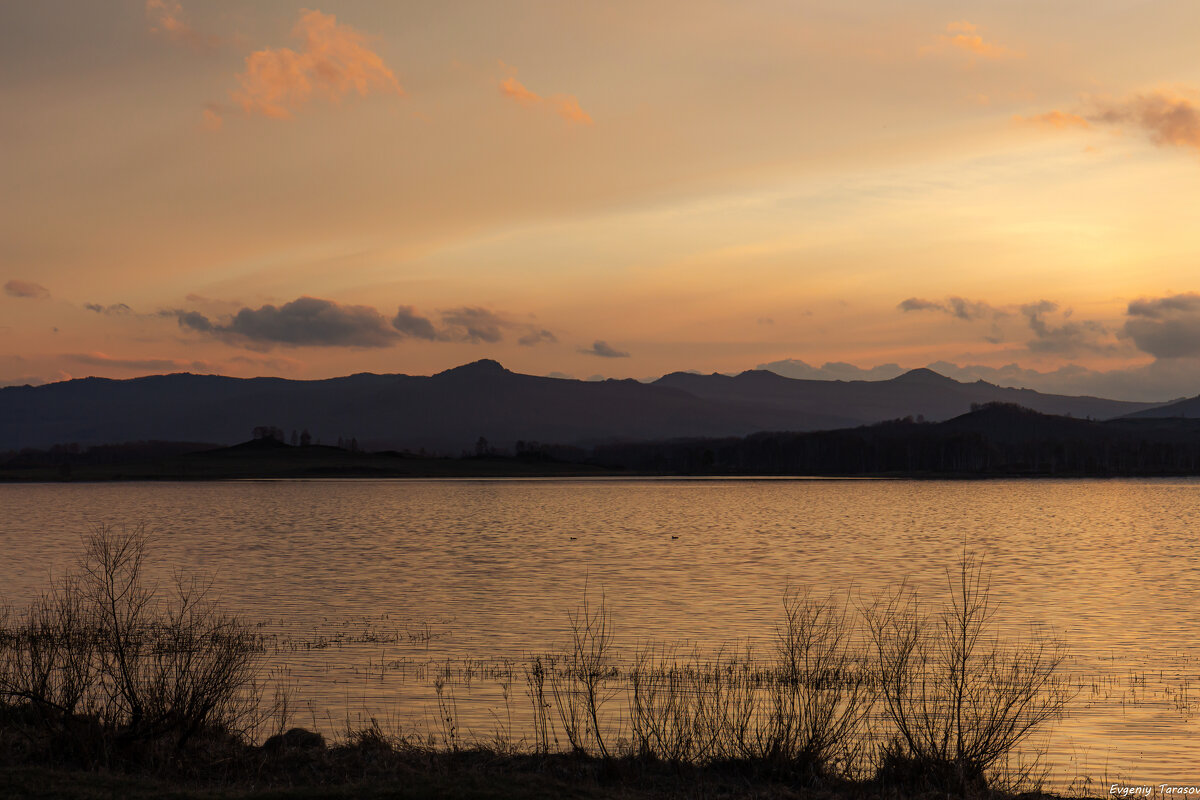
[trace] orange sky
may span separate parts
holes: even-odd
[[[1200,187],[1200,64],[1194,56],[1200,9],[1194,2],[758,2],[334,2],[311,8],[281,2],[48,0],[0,6],[0,384],[183,371],[313,378],[364,371],[425,374],[487,356],[525,373],[647,378],[679,369],[734,372],[769,363],[798,375],[856,377],[856,368],[936,366],[949,374],[1058,391],[1151,399],[1200,394],[1200,232],[1194,202]]]

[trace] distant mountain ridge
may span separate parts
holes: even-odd
[[[363,448],[418,449],[455,454],[473,447],[480,436],[503,448],[518,440],[571,444],[713,436],[742,436],[760,431],[801,431],[843,428],[911,415],[939,421],[967,412],[973,403],[1012,402],[1046,413],[1106,419],[1149,409],[1153,404],[1048,395],[983,383],[963,384],[928,370],[915,370],[887,381],[822,381],[789,379],[767,371],[750,371],[734,376],[673,373],[648,384],[632,380],[583,381],[517,374],[486,358],[429,376],[359,374],[323,380],[302,381],[277,378],[242,378],[184,373],[121,380],[86,378],[45,385],[0,388],[0,450],[70,443],[89,444],[151,440],[204,441],[230,445],[247,439],[254,426],[273,425],[288,433],[308,429],[316,442],[355,437]]]
[[[1133,412],[1127,415],[1131,418],[1200,418],[1200,395],[1168,403],[1156,405],[1150,408]]]
[[[1153,408],[1156,404],[1045,394],[1033,390],[1002,387],[980,380],[973,383],[959,382],[926,368],[918,368],[890,379],[874,381],[837,381],[787,378],[766,370],[752,370],[733,376],[715,374],[707,376],[678,372],[661,377],[655,384],[678,388],[701,397],[724,401],[745,401],[752,397],[758,402],[801,412],[834,413],[855,419],[864,424],[908,416],[921,416],[930,421],[940,421],[965,413],[974,405],[996,402],[1012,403],[1046,414],[1098,419],[1108,419]]]

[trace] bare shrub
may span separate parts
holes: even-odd
[[[585,588],[583,602],[574,610],[568,612],[572,638],[570,652],[563,657],[542,656],[543,675],[538,679],[549,684],[551,696],[572,751],[586,753],[591,743],[599,754],[607,759],[611,754],[605,742],[601,709],[617,693],[606,684],[616,674],[611,617],[603,594],[598,605],[593,605]]]
[[[38,712],[42,722],[61,731],[85,716],[94,720],[94,729],[125,744],[166,738],[181,747],[205,728],[240,732],[253,719],[260,700],[256,681],[262,662],[262,644],[247,624],[223,611],[208,597],[209,585],[177,574],[169,593],[163,594],[147,581],[144,568],[148,537],[143,527],[120,528],[100,524],[85,539],[85,551],[78,568],[30,604],[23,614],[8,615],[0,631],[0,698],[9,703],[27,703]]]
[[[861,658],[852,639],[845,602],[832,595],[822,598],[802,589],[788,588],[784,596],[784,621],[777,631],[776,650],[779,673],[772,694],[772,726],[762,757],[798,764],[815,773],[823,772],[836,764],[846,771],[856,755],[861,727],[871,708],[871,699],[860,668]]]
[[[0,616],[0,694],[9,702],[27,703],[32,711],[45,721],[60,721],[77,713],[91,713],[92,694],[99,677],[95,656],[96,650],[90,614],[78,578],[69,575],[58,581],[51,590],[36,597],[21,617],[16,619],[7,607]]]
[[[708,659],[695,652],[681,657],[670,647],[648,646],[638,652],[628,675],[630,728],[634,753],[677,763],[699,764],[740,757],[743,749],[741,733],[746,730],[746,721],[753,713],[753,694],[758,681],[753,673],[753,659],[749,650],[720,651]]]
[[[878,757],[878,778],[901,784],[922,784],[943,790],[964,792],[986,787],[989,771],[1012,756],[1025,739],[1061,714],[1071,695],[1066,683],[1058,677],[1066,655],[1062,644],[1034,632],[1027,640],[1003,641],[994,627],[994,609],[982,562],[964,553],[956,570],[947,574],[951,598],[941,608],[929,613],[911,592],[903,588],[865,610],[882,704],[892,730]]]
[[[526,682],[526,693],[532,705],[532,716],[534,731],[534,748],[537,753],[545,754],[550,752],[552,737],[557,742],[557,737],[553,735],[550,713],[551,703],[547,700],[546,693],[547,662],[550,657],[534,656],[526,665],[524,671]]]
[[[696,653],[682,659],[668,649],[649,647],[640,652],[629,675],[630,718],[635,751],[673,762],[702,763],[737,761],[816,776],[832,772],[845,772],[860,746],[862,725],[870,709],[870,699],[852,638],[845,603],[834,597],[819,598],[803,590],[788,589],[783,598],[783,620],[777,628],[774,650],[770,658],[758,659],[749,647],[723,650],[708,659]]]
[[[451,674],[448,662],[444,672],[435,677],[434,684],[437,700],[439,723],[441,727],[443,743],[452,751],[458,751],[461,740],[461,734],[458,719],[457,703],[453,685],[449,679]]]

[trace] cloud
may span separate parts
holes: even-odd
[[[530,91],[512,75],[500,83],[500,90],[503,95],[526,107],[533,107],[541,104],[544,100],[538,95]]]
[[[1005,316],[1005,312],[995,308],[982,301],[971,301],[958,296],[951,296],[942,301],[933,301],[921,298],[911,297],[902,301],[897,307],[900,311],[936,311],[948,314],[964,321],[971,321],[987,317]]]
[[[577,352],[590,355],[607,358],[622,358],[631,357],[629,352],[617,350],[602,340],[596,340],[591,347],[587,348],[579,347]]]
[[[510,73],[498,86],[502,95],[527,108],[546,106],[569,123],[589,125],[594,124],[591,116],[581,109],[577,97],[569,94],[555,94],[544,98],[526,87],[516,79],[516,69],[501,62],[501,66]]]
[[[431,321],[416,314],[412,306],[399,306],[396,316],[392,320],[391,324],[402,336],[432,341],[439,340],[440,336],[434,327]]]
[[[112,316],[122,316],[132,314],[132,308],[124,303],[117,303],[106,306],[95,303],[85,303],[84,309],[97,313]]]
[[[558,339],[553,333],[545,329],[539,329],[535,330],[531,329],[528,333],[520,337],[516,342],[522,346],[533,346],[543,343],[557,343]]]
[[[231,335],[257,342],[299,346],[383,347],[391,345],[397,337],[397,333],[376,309],[360,305],[340,305],[332,301],[304,296],[277,308],[268,304],[257,309],[243,308],[237,312],[225,330]]]
[[[1095,321],[1080,321],[1068,320],[1056,328],[1046,321],[1046,315],[1057,311],[1060,306],[1050,301],[1043,300],[1023,305],[1019,309],[1027,319],[1035,338],[1026,343],[1031,352],[1073,355],[1083,352],[1111,352],[1114,348],[1112,344],[1101,340],[1109,334],[1105,326]],[[1069,310],[1063,315],[1069,317]]]
[[[156,316],[175,318],[182,329],[204,334],[255,349],[274,346],[388,347],[406,339],[440,342],[494,343],[502,341],[506,330],[519,332],[518,344],[525,346],[557,342],[557,337],[551,331],[526,323],[513,321],[508,316],[483,307],[466,306],[439,311],[440,325],[417,312],[413,305],[398,306],[396,314],[389,320],[372,307],[360,305],[342,305],[330,300],[304,296],[281,306],[265,305],[257,309],[242,307],[231,315],[214,318],[199,311],[179,308],[162,310]]]
[[[482,307],[466,306],[440,311],[440,326],[408,305],[400,306],[389,321],[371,306],[341,305],[334,301],[304,296],[281,306],[265,305],[257,309],[242,307],[230,316],[214,319],[199,311],[184,309],[169,309],[158,312],[158,316],[175,318],[182,329],[210,335],[228,342],[258,348],[274,346],[388,347],[406,339],[440,342],[496,343],[503,340],[506,329],[520,332],[519,344],[525,346],[557,342],[557,337],[549,330],[509,319],[506,315]]]
[[[206,371],[211,371],[211,366],[207,362],[196,360],[191,361],[178,359],[155,358],[141,359],[129,359],[114,357],[98,351],[83,353],[64,354],[63,358],[72,362],[89,366],[110,367],[126,369],[147,370],[155,371],[181,369],[194,369]]]
[[[947,24],[944,33],[939,36],[936,44],[922,48],[923,53],[958,51],[967,53],[973,60],[977,58],[997,60],[1022,57],[1023,53],[1004,47],[986,42],[980,34],[978,26],[966,21],[958,21]]]
[[[172,0],[146,0],[145,15],[152,33],[163,36],[178,44],[184,45],[200,51],[208,51],[219,47],[221,41],[216,37],[198,32],[185,20],[181,4]]]
[[[303,44],[299,51],[284,47],[258,50],[246,57],[243,72],[237,77],[241,88],[230,93],[232,100],[248,115],[259,114],[276,119],[289,119],[317,94],[336,104],[352,92],[364,97],[373,90],[403,96],[404,91],[394,74],[368,45],[367,37],[348,25],[338,24],[335,16],[310,10],[303,12],[291,35]]]
[[[945,306],[940,303],[916,297],[911,297],[904,300],[898,305],[898,309],[902,311],[914,311],[929,310],[946,311]]]
[[[983,338],[995,345],[1006,340],[1000,324],[1016,310],[1024,317],[1035,338],[1025,343],[1032,353],[1070,355],[1082,352],[1111,353],[1117,348],[1113,342],[1107,340],[1110,331],[1100,322],[1071,320],[1071,310],[1063,311],[1064,322],[1056,326],[1049,321],[1048,316],[1059,311],[1059,304],[1046,300],[1025,304],[1013,309],[997,308],[983,301],[973,301],[955,295],[939,301],[911,296],[896,306],[900,311],[933,311],[946,314],[968,322],[984,319],[992,320],[991,333]]]
[[[17,279],[11,279],[5,283],[4,290],[7,295],[18,298],[29,299],[45,299],[50,297],[50,291],[38,283]]]
[[[449,328],[448,335],[459,340],[494,343],[502,339],[501,329],[510,325],[505,319],[487,309],[479,307],[463,307],[441,312],[442,323]]]
[[[1158,91],[1135,95],[1121,100],[1094,100],[1090,102],[1090,108],[1083,113],[1054,110],[1028,118],[1016,117],[1020,121],[1033,122],[1060,129],[1098,125],[1124,129],[1131,128],[1142,132],[1157,146],[1186,148],[1200,151],[1200,107],[1193,101],[1169,92]]]
[[[459,308],[440,311],[442,328],[438,333],[438,339],[446,341],[459,341],[496,343],[503,339],[503,331],[512,330],[521,332],[517,342],[521,346],[533,346],[543,343],[557,343],[557,337],[551,331],[526,323],[514,321],[505,315],[485,308],[465,306]]]
[[[180,310],[166,311],[164,315],[176,317],[181,328],[209,334],[233,343],[270,347],[276,345],[293,346],[348,347],[372,348],[391,346],[402,336],[380,313],[371,307],[358,305],[342,305],[329,300],[304,296],[278,307],[269,304],[256,309],[245,307],[237,311],[227,323],[218,324],[199,312]]]
[[[167,311],[160,312],[160,316],[175,316],[180,327],[186,329],[204,333],[213,332],[215,328],[213,323],[204,315],[196,311],[189,311],[181,309],[176,309]]]
[[[1139,349],[1159,359],[1175,359],[1200,356],[1200,294],[1185,293],[1157,298],[1142,298],[1129,303],[1127,310],[1128,317],[1123,330]]]
[[[1160,146],[1183,147],[1200,150],[1200,110],[1192,101],[1164,92],[1156,92],[1140,95],[1118,102],[1102,103],[1091,119],[1100,124],[1136,127],[1148,135],[1152,142]]]
[[[1014,117],[1015,121],[1043,126],[1062,130],[1074,127],[1083,128],[1090,128],[1090,123],[1086,118],[1078,114],[1056,110],[1027,117],[1018,115]]]
[[[214,132],[222,129],[224,121],[222,108],[217,104],[210,103],[205,106],[202,111],[202,124],[205,129]]]

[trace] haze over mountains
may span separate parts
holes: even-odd
[[[254,426],[273,425],[287,432],[305,430],[326,443],[353,436],[363,448],[425,450],[457,455],[483,437],[504,448],[519,440],[561,444],[592,444],[609,441],[748,435],[760,431],[804,431],[843,428],[910,416],[936,421],[964,414],[976,403],[1012,402],[1043,413],[1109,419],[1155,408],[1155,404],[1053,395],[996,386],[985,382],[961,383],[921,368],[885,381],[847,381],[795,380],[755,369],[736,376],[672,373],[648,384],[626,379],[591,382],[517,374],[488,359],[427,376],[360,374],[325,380],[299,381],[276,378],[245,379],[184,373],[123,380],[88,378],[38,386],[0,388],[0,449],[155,440],[194,441],[230,444],[248,439]]]

